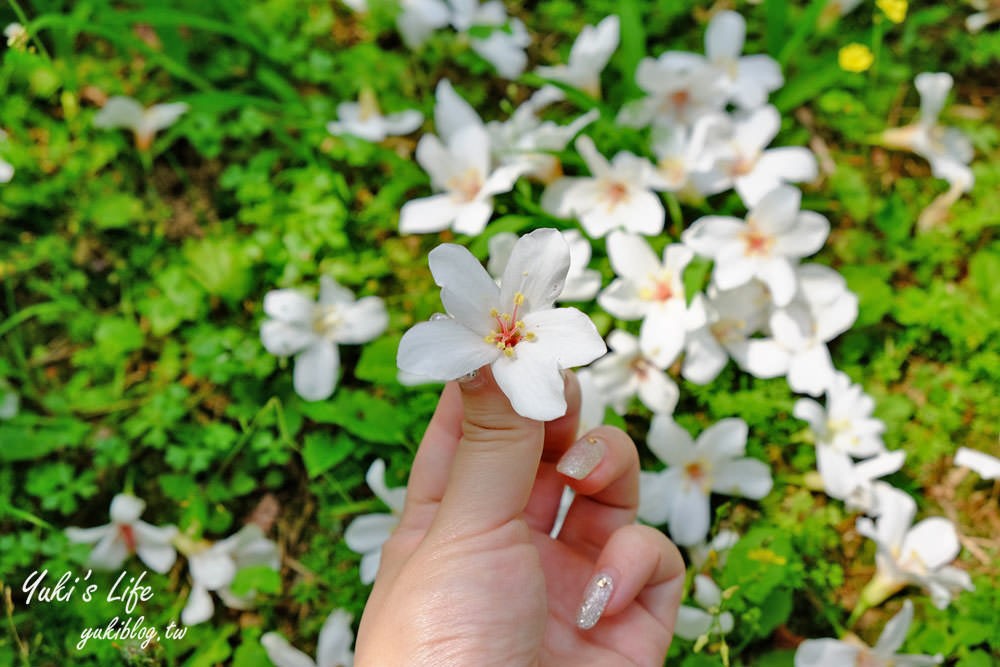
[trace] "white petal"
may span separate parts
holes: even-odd
[[[664,372],[649,368],[639,382],[638,391],[639,398],[645,406],[655,413],[672,414],[679,400],[679,390],[675,382]]]
[[[808,422],[811,428],[818,436],[825,433],[827,416],[826,412],[820,404],[812,399],[803,398],[797,400],[793,408],[793,415],[797,418]]]
[[[299,324],[307,327],[311,326],[315,303],[309,298],[297,290],[291,289],[282,289],[268,292],[265,296],[263,306],[264,312],[270,317],[283,322]]]
[[[795,294],[797,285],[795,272],[790,261],[782,257],[775,257],[759,264],[756,274],[756,277],[768,287],[775,306],[780,307],[788,306]]]
[[[377,459],[370,466],[366,474],[366,482],[369,487],[375,494],[382,501],[396,513],[401,513],[405,503],[406,487],[399,487],[390,489],[387,485],[385,479],[385,462],[381,459]]]
[[[261,643],[268,657],[276,667],[317,667],[317,663],[311,659],[308,655],[292,646],[286,639],[274,632],[268,632],[261,636]]]
[[[670,534],[676,544],[683,546],[689,546],[703,542],[708,533],[710,526],[710,507],[709,498],[697,485],[690,485],[679,491],[670,512],[669,527]]]
[[[634,282],[641,282],[650,275],[658,273],[661,269],[659,258],[654,253],[646,240],[637,235],[619,231],[614,231],[607,238],[607,252],[612,268],[617,275],[628,279]]]
[[[95,546],[88,559],[88,563],[96,569],[107,570],[116,570],[122,567],[129,554],[129,550],[124,540],[117,529],[105,534]]]
[[[694,591],[693,598],[703,609],[709,609],[720,606],[722,602],[721,590],[715,582],[707,576],[700,574],[695,576],[694,583]]]
[[[715,492],[753,499],[761,499],[771,491],[773,484],[769,466],[761,461],[750,458],[745,458],[732,461],[727,461],[714,468],[712,474],[713,483],[712,487]]]
[[[913,619],[913,606],[911,600],[905,600],[902,609],[886,623],[882,633],[874,647],[875,651],[881,655],[890,656],[895,654],[903,645]]]
[[[145,111],[142,122],[144,130],[154,133],[173,125],[179,118],[182,115],[188,111],[189,105],[185,103],[170,103],[168,104],[158,104],[154,105]]]
[[[655,473],[644,471],[640,471],[638,518],[651,525],[661,525],[667,523],[672,502],[675,495],[677,475],[664,471]]]
[[[359,571],[359,575],[360,581],[364,584],[371,584],[375,579],[377,575],[381,560],[381,548],[365,553],[361,560]]]
[[[314,342],[317,337],[311,328],[297,323],[290,323],[278,320],[265,320],[261,325],[261,341],[267,351],[277,356],[289,356],[297,353]]]
[[[794,228],[783,233],[776,241],[774,248],[775,253],[795,258],[805,257],[814,253],[821,249],[829,233],[830,226],[828,220],[820,214],[808,211],[803,211],[796,216]]]
[[[353,663],[353,654],[350,648],[354,639],[351,627],[352,616],[346,611],[337,609],[330,613],[321,630],[317,644],[317,666],[350,667]]]
[[[395,135],[406,135],[418,129],[423,124],[423,114],[416,110],[406,110],[404,111],[391,114],[384,117],[384,125],[389,133]]]
[[[487,197],[486,199],[479,199],[460,205],[456,210],[456,216],[453,227],[457,233],[475,236],[483,232],[493,212],[493,205],[492,198]]]
[[[144,501],[132,495],[122,493],[115,496],[112,500],[110,507],[110,516],[112,521],[117,524],[131,524],[139,519],[146,506]]]
[[[361,299],[345,310],[343,320],[337,330],[337,342],[352,344],[361,344],[372,340],[382,334],[388,326],[388,315],[383,300],[376,296],[369,296]]]
[[[575,308],[557,308],[529,313],[524,319],[526,333],[535,333],[536,341],[524,341],[514,349],[517,354],[529,348],[538,356],[545,355],[554,360],[560,369],[586,365],[593,361],[607,352],[607,347],[588,316]]]
[[[449,227],[458,215],[460,207],[449,194],[440,194],[424,198],[420,198],[406,202],[400,210],[399,227],[400,232],[404,234],[414,234],[429,233],[441,231]]]
[[[964,447],[960,447],[957,451],[954,458],[954,465],[965,467],[972,469],[985,479],[995,479],[1000,478],[1000,459],[979,451]]]
[[[921,104],[920,123],[929,127],[935,125],[940,112],[944,105],[948,94],[953,84],[953,80],[950,74],[943,72],[935,73],[926,72],[918,74],[915,78],[915,86],[920,94]]]
[[[65,529],[65,533],[69,541],[76,543],[84,543],[91,544],[97,542],[109,534],[114,535],[118,528],[113,524],[108,524],[101,526],[85,529],[74,527],[69,527]]]
[[[137,130],[141,125],[145,109],[141,104],[132,98],[120,96],[114,96],[109,98],[103,107],[95,116],[93,122],[95,127],[103,129],[121,127]]]
[[[716,461],[743,456],[748,435],[748,424],[740,418],[726,418],[717,422],[702,432],[696,441],[696,445],[699,456],[704,456]]]
[[[456,379],[493,361],[500,353],[495,346],[485,342],[481,336],[451,319],[445,319],[419,323],[407,331],[401,340],[397,355],[397,365],[405,372],[444,381]]]
[[[488,251],[489,259],[487,265],[487,270],[490,275],[499,281],[509,260],[512,250],[518,239],[516,234],[509,232],[501,232],[490,237],[488,245]]]
[[[745,231],[746,225],[737,218],[718,216],[704,216],[697,220],[687,229],[683,232],[681,238],[684,243],[696,253],[704,257],[712,258],[716,257],[720,249],[737,241],[740,235]]]
[[[758,228],[771,234],[776,234],[784,232],[792,227],[800,210],[801,194],[797,188],[783,185],[768,192],[750,211],[748,215],[748,221],[752,220]]]
[[[753,339],[741,344],[730,346],[730,351],[739,366],[757,378],[771,378],[783,375],[787,372],[790,362],[790,356],[786,349],[774,340],[766,339]]]
[[[192,587],[187,603],[181,614],[182,623],[186,626],[196,625],[209,620],[212,616],[214,612],[214,604],[210,594],[205,587],[195,583]]]
[[[936,569],[952,561],[958,554],[961,548],[954,525],[949,520],[939,517],[931,517],[920,522],[907,532],[900,549],[902,562],[915,557],[919,565],[930,570]]]
[[[436,90],[436,103],[434,113],[435,127],[446,143],[451,144],[451,138],[462,128],[468,126],[482,126],[482,121],[472,106],[456,93],[449,80],[443,78],[438,84]]]
[[[399,517],[391,514],[367,514],[355,518],[348,526],[344,533],[344,540],[348,547],[353,551],[360,554],[364,554],[379,548],[389,539],[399,522]]]
[[[809,639],[800,644],[796,651],[795,658],[795,667],[841,667],[849,665],[855,665],[859,656],[859,648],[834,639]]]
[[[745,37],[745,21],[741,15],[733,11],[726,10],[716,14],[709,23],[705,35],[705,53],[710,60],[715,62],[738,58],[742,51]]]
[[[713,621],[712,615],[700,609],[684,605],[678,609],[674,628],[674,632],[677,636],[690,641],[694,641],[709,631]]]
[[[689,381],[696,384],[706,384],[714,380],[725,366],[728,360],[726,352],[706,327],[695,331],[688,332],[685,343],[684,361],[681,372],[682,376]]]
[[[500,291],[487,272],[473,255],[464,247],[454,244],[443,244],[432,250],[429,255],[428,262],[436,283],[442,288],[441,295],[442,301],[449,313],[455,317],[458,322],[481,336],[485,336],[493,329],[494,323],[491,311],[495,309],[500,310],[501,304],[499,299]]]
[[[626,320],[633,320],[642,318],[649,308],[649,303],[639,297],[639,287],[636,283],[626,279],[618,279],[614,280],[598,297],[598,304],[610,314],[618,318]]]
[[[828,349],[824,343],[814,344],[792,356],[790,363],[787,377],[790,388],[797,393],[804,393],[814,396],[822,394],[833,374],[834,370]]]
[[[643,322],[640,331],[640,346],[645,357],[658,368],[665,369],[672,364],[683,349],[686,337],[685,318],[685,306],[682,299],[671,299],[662,306],[652,309]]]
[[[195,582],[196,586],[201,586],[208,590],[213,590],[227,586],[231,583],[236,573],[236,566],[230,554],[216,545],[189,557],[188,563],[191,575]]]
[[[148,566],[155,571],[161,573],[167,573],[176,561],[177,554],[172,542],[177,533],[175,526],[157,527],[138,520],[133,526],[136,544],[136,552],[138,557]]]
[[[781,147],[765,151],[758,160],[755,170],[759,170],[785,182],[810,182],[818,177],[818,165],[814,154],[808,149],[801,147]]]
[[[521,237],[515,245],[501,279],[500,303],[504,308],[513,303],[516,292],[523,295],[524,303],[521,312],[530,312],[550,307],[562,291],[570,263],[569,246],[557,230],[545,228],[536,230]]]
[[[317,340],[296,355],[293,376],[293,385],[297,394],[307,401],[317,401],[325,399],[332,395],[338,381],[340,363],[338,347],[335,343],[324,340]]]
[[[498,385],[510,401],[512,408],[522,416],[540,421],[549,421],[564,415],[567,409],[564,392],[564,384],[557,360],[550,355],[550,349],[530,343],[519,343],[512,358],[502,354],[492,364],[493,372]]]
[[[695,444],[688,432],[682,427],[669,415],[654,414],[651,420],[646,444],[649,449],[664,463],[673,468],[682,467],[693,459],[695,455]]]

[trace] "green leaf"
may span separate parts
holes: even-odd
[[[230,585],[232,592],[238,596],[245,596],[253,593],[266,594],[280,594],[282,587],[280,573],[266,565],[259,565],[240,568]]]
[[[133,224],[141,219],[144,207],[141,200],[129,194],[119,192],[117,193],[109,193],[94,197],[94,201],[85,213],[85,219],[101,229],[123,228]]]
[[[378,385],[391,385],[396,383],[398,370],[396,362],[396,354],[401,336],[383,336],[364,346],[354,374],[359,379]]]
[[[315,478],[332,468],[345,459],[357,445],[347,434],[341,432],[334,435],[324,432],[309,433],[305,438],[302,454],[304,464],[309,478]]]
[[[312,403],[303,403],[302,413],[318,423],[337,424],[355,435],[372,442],[399,444],[405,444],[407,440],[406,427],[409,422],[407,411],[382,399],[372,396],[364,391],[341,388],[331,400]]]
[[[252,280],[251,262],[246,253],[234,238],[221,238],[219,239],[205,239],[187,244],[184,249],[184,256],[188,261],[190,274],[211,294],[235,302],[246,296],[249,292]]]

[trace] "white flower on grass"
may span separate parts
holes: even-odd
[[[910,654],[896,654],[903,644],[913,619],[913,606],[911,600],[905,600],[902,609],[886,625],[876,645],[871,648],[863,644],[855,637],[853,642],[833,639],[810,639],[803,642],[798,646],[795,656],[795,667],[843,667],[849,665],[868,667],[923,667],[943,663],[943,656],[939,654],[933,656]]]
[[[858,316],[858,297],[846,287],[846,281],[833,268],[809,263],[796,268],[796,279],[799,289],[795,299],[785,307],[776,309],[770,316],[769,327],[774,340],[758,344],[756,358],[746,360],[760,365],[756,377],[767,377],[763,370],[778,370],[782,365],[781,357],[787,355],[786,369],[776,374],[786,373],[789,385],[793,391],[818,396],[833,382],[835,370],[828,350],[827,343],[849,329]]]
[[[699,196],[720,191],[729,185],[716,186],[719,176],[714,169],[717,158],[730,131],[731,123],[724,114],[713,114],[698,118],[691,126],[654,127],[651,140],[651,149],[657,160],[655,173],[651,181],[651,187],[657,190],[679,192],[682,196],[691,193]]]
[[[849,377],[843,372],[836,372],[826,390],[826,408],[822,407],[817,401],[806,398],[798,399],[792,413],[798,418],[808,422],[818,445],[824,445],[855,457],[866,457],[885,452],[885,447],[881,436],[885,429],[885,423],[873,416],[875,405],[874,400],[864,392],[861,385],[852,383]]]
[[[985,479],[1000,479],[1000,459],[983,452],[964,447],[960,447],[957,451],[954,458],[954,465],[968,468],[976,472]]]
[[[881,137],[887,146],[911,151],[925,158],[930,164],[933,175],[947,181],[960,191],[968,191],[974,183],[974,176],[968,165],[975,154],[971,142],[960,130],[938,124],[938,118],[954,81],[949,73],[924,73],[916,75],[915,85],[922,99],[918,121],[904,127],[887,129]]]
[[[853,461],[849,456],[826,445],[817,446],[817,466],[823,485],[824,492],[829,496],[844,502],[848,510],[862,512],[869,516],[877,517],[882,511],[878,501],[883,497],[880,489],[889,484],[878,480],[880,478],[898,471],[905,461],[905,452],[900,450],[882,453],[858,462]]]
[[[173,566],[177,555],[172,542],[177,533],[176,526],[156,527],[139,519],[147,504],[142,500],[130,494],[118,494],[112,500],[110,507],[111,523],[98,527],[86,529],[71,527],[65,530],[70,542],[96,544],[89,558],[89,564],[98,569],[107,570],[118,570],[130,554],[135,554],[149,567],[156,572],[165,573]]]
[[[451,20],[453,26],[459,33],[465,33],[471,28],[477,26],[487,26],[497,28],[485,38],[472,38],[469,43],[474,51],[484,59],[491,63],[501,76],[512,79],[519,77],[527,65],[527,56],[524,51],[531,41],[523,22],[508,17],[506,9],[500,0],[493,0],[481,5],[479,0],[449,0],[452,9]]]
[[[650,236],[658,234],[662,231],[665,218],[663,205],[658,196],[650,190],[653,168],[647,160],[625,151],[619,152],[610,163],[598,151],[589,137],[581,136],[575,141],[577,150],[589,168],[592,177],[564,177],[548,186],[542,196],[542,206],[547,212],[560,217],[577,217],[587,234],[594,238],[602,237],[616,228]]]
[[[974,590],[969,573],[948,564],[956,558],[960,551],[960,544],[954,524],[949,520],[939,517],[926,518],[913,526],[917,503],[907,494],[888,485],[879,485],[877,489],[879,514],[878,519],[858,518],[856,528],[860,534],[873,540],[876,546],[876,575],[861,593],[861,602],[873,607],[909,584],[919,585],[928,591],[936,607],[943,609],[960,590]]]
[[[570,263],[562,293],[557,297],[555,301],[588,301],[594,298],[601,287],[601,275],[599,271],[587,268],[591,257],[592,248],[589,241],[582,236],[578,230],[573,229],[560,232],[570,249]],[[488,246],[489,252],[488,271],[496,280],[500,279],[518,239],[517,235],[512,233],[499,233],[490,238]]]
[[[490,121],[487,125],[494,157],[502,164],[523,166],[523,175],[549,183],[562,175],[560,160],[552,154],[564,150],[570,141],[586,126],[599,118],[600,112],[594,109],[582,115],[567,125],[559,125],[551,121],[542,121],[538,115],[543,108],[564,98],[564,93],[553,86],[546,86],[536,92],[516,109],[506,122]]]
[[[382,546],[389,538],[397,526],[405,504],[406,487],[388,488],[385,479],[386,463],[381,459],[377,459],[370,466],[366,474],[366,482],[375,495],[390,508],[391,513],[373,513],[357,517],[348,526],[344,534],[345,543],[353,551],[362,555],[360,567],[360,580],[367,585],[374,581],[380,565]]]
[[[436,233],[449,227],[460,233],[475,235],[483,231],[493,211],[493,195],[509,191],[525,169],[525,165],[507,165],[492,169],[492,150],[490,138],[482,122],[468,104],[457,95],[447,80],[442,80],[437,86],[436,126],[444,141],[431,134],[422,135],[416,150],[416,159],[430,176],[432,186],[443,193],[409,201],[401,209],[399,226],[402,233]]]
[[[627,320],[643,319],[639,338],[647,342],[648,355],[657,367],[666,368],[675,360],[683,348],[685,339],[685,317],[687,308],[682,273],[694,255],[689,248],[679,244],[669,244],[664,248],[662,262],[656,256],[646,241],[638,236],[617,231],[608,236],[607,251],[611,265],[618,277],[598,296],[598,304],[615,317]]]
[[[338,120],[327,124],[327,130],[333,135],[350,134],[372,142],[382,141],[388,136],[406,135],[418,129],[423,121],[423,116],[418,110],[409,110],[383,115],[379,107],[374,92],[370,89],[364,88],[359,95],[358,102],[341,102],[337,108]]]
[[[269,292],[265,295],[263,310],[270,317],[261,324],[261,341],[269,353],[281,356],[295,355],[293,382],[296,393],[306,400],[313,401],[327,399],[333,392],[338,382],[340,363],[338,344],[361,344],[374,339],[384,332],[388,324],[388,315],[383,302],[378,296],[369,296],[356,300],[352,292],[327,276],[320,278],[319,297],[317,303],[295,289],[282,289]]]
[[[448,316],[417,324],[403,335],[397,357],[399,367],[404,371],[441,380],[453,380],[489,364],[497,383],[519,415],[545,422],[566,414],[562,369],[587,364],[603,354],[607,348],[589,317],[575,308],[553,308],[554,300],[562,293],[570,262],[569,246],[556,229],[540,229],[523,236],[514,246],[498,287],[489,274],[468,250],[455,244],[443,244],[430,252],[429,264]]]
[[[280,567],[280,558],[277,545],[265,536],[260,528],[253,524],[248,524],[230,537],[213,544],[206,543],[196,546],[188,556],[188,561],[192,582],[191,592],[180,618],[185,625],[195,625],[210,619],[214,612],[214,604],[209,591],[215,591],[227,606],[237,609],[250,609],[253,605],[257,592],[251,591],[243,595],[237,595],[230,588],[238,572],[243,568],[265,566],[277,571]]]
[[[770,104],[748,112],[735,115],[730,140],[720,147],[711,176],[704,178],[705,194],[713,194],[734,187],[746,206],[751,209],[767,194],[782,184],[813,181],[818,175],[818,165],[815,157],[809,149],[795,146],[766,149],[780,129],[780,116],[776,108]]]
[[[694,578],[694,593],[693,597],[698,607],[682,605],[678,610],[674,631],[677,636],[687,640],[694,641],[703,636],[713,634],[726,634],[733,630],[734,624],[734,618],[730,612],[721,610],[722,600],[722,593],[717,584],[707,576],[700,574]]]
[[[702,432],[696,441],[668,415],[653,415],[646,446],[669,467],[659,472],[641,472],[638,518],[653,525],[668,524],[671,536],[678,545],[689,546],[703,542],[710,528],[710,494],[714,492],[760,500],[769,493],[773,484],[769,467],[764,462],[744,456],[748,430],[746,422],[738,418],[723,419]]]
[[[618,414],[624,414],[632,397],[637,395],[642,403],[654,413],[672,413],[679,399],[679,391],[676,384],[666,372],[666,364],[660,365],[656,363],[660,346],[657,336],[658,332],[651,330],[644,340],[622,330],[614,330],[608,336],[607,341],[610,353],[594,362],[590,367],[595,384],[604,394],[606,399]]]
[[[685,337],[684,362],[681,371],[683,377],[697,384],[707,384],[716,378],[731,356],[744,368],[748,365],[753,368],[753,363],[748,363],[760,341],[749,337],[763,328],[767,321],[771,300],[770,294],[759,280],[753,280],[741,286],[730,290],[719,290],[715,285],[710,285],[706,294],[695,294],[687,311],[687,332]]]
[[[784,83],[779,64],[768,55],[741,56],[745,40],[746,22],[741,15],[733,11],[724,10],[715,14],[709,23],[705,35],[705,50],[708,61],[721,72],[730,99],[742,108],[751,109],[759,107],[766,103],[768,94],[780,88]]]
[[[328,616],[320,632],[317,644],[315,661],[303,652],[295,648],[282,636],[274,632],[265,633],[261,637],[261,643],[272,663],[277,667],[353,667],[354,655],[351,649],[354,639],[351,626],[352,616],[344,610],[336,609]]]
[[[157,104],[146,108],[133,98],[122,96],[110,97],[93,119],[94,126],[102,129],[119,128],[126,128],[133,131],[137,148],[148,151],[156,133],[174,124],[189,108],[189,104],[183,103]]]
[[[728,551],[732,549],[739,540],[739,534],[731,530],[722,530],[708,543],[702,542],[691,546],[687,548],[692,570],[699,570],[708,563],[714,568],[724,568]]]
[[[24,48],[28,44],[29,36],[25,28],[20,23],[14,22],[7,25],[4,29],[3,33],[6,40],[7,48],[19,50]]]
[[[601,98],[600,75],[619,43],[619,17],[612,15],[605,18],[595,26],[585,25],[571,47],[568,64],[549,67],[538,67],[535,71],[541,77],[560,82],[583,91],[595,98]]]
[[[734,289],[756,277],[769,288],[775,305],[780,307],[790,304],[797,287],[795,268],[798,260],[819,251],[829,232],[829,221],[818,213],[800,210],[801,194],[795,187],[780,186],[763,197],[750,211],[744,221],[732,217],[718,216],[703,216],[682,233],[683,242],[697,253],[714,261],[713,283],[723,290]]]
[[[434,31],[447,25],[450,21],[450,11],[447,3],[442,0],[400,0],[400,11],[396,19],[396,26],[405,45],[412,50],[419,49],[427,40]]]
[[[972,14],[967,17],[965,23],[967,30],[971,33],[978,33],[990,24],[1000,21],[1000,2],[997,0],[969,0],[969,4],[978,11]]]
[[[626,103],[617,115],[617,122],[622,125],[639,129],[651,124],[672,127],[679,125],[690,125],[700,118],[723,110],[727,98],[726,85],[720,72],[708,63],[703,56],[693,53],[670,51],[655,59],[647,57],[640,61],[636,73],[636,83],[648,96]]]

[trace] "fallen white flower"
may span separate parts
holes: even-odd
[[[538,67],[535,71],[539,76],[568,85],[583,91],[595,98],[601,98],[601,90],[599,77],[619,43],[619,20],[617,16],[612,15],[605,18],[595,26],[588,25],[583,28],[571,48],[568,64],[549,67]]]
[[[189,104],[183,103],[157,104],[146,108],[133,98],[122,96],[112,96],[95,116],[93,122],[95,127],[106,129],[123,127],[133,131],[137,147],[141,150],[149,150],[156,133],[174,124],[189,108]]]

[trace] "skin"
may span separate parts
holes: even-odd
[[[663,666],[682,593],[684,566],[676,547],[659,531],[634,524],[638,502],[639,464],[634,443],[620,430],[602,425],[584,436],[598,439],[606,449],[601,461],[582,481],[557,473],[557,462],[576,440],[580,398],[575,375],[566,372],[567,415],[545,424],[515,414],[486,367],[472,380],[447,384],[417,453],[408,486],[407,502],[398,529],[384,546],[380,569],[359,628],[355,664],[359,667],[490,665]],[[576,619],[587,585],[598,572],[613,577],[613,594],[599,622],[590,631],[577,628]],[[557,540],[549,538],[563,485],[568,483],[578,494]]]

